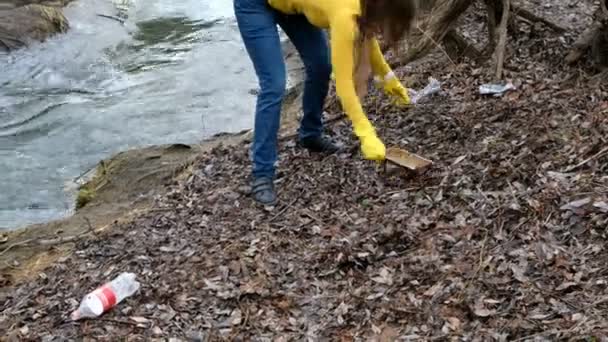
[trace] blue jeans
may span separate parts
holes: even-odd
[[[253,177],[274,177],[277,155],[278,131],[280,124],[281,107],[286,85],[286,72],[277,25],[279,25],[293,43],[301,58],[305,67],[306,75],[303,98],[303,117],[300,124],[299,135],[300,139],[320,136],[323,128],[322,117],[324,101],[327,96],[331,72],[330,54],[326,35],[322,30],[314,26],[302,15],[286,15],[270,7],[265,0],[234,0],[234,10],[240,32],[258,78],[260,88],[255,109],[254,140],[252,147],[253,161]]]

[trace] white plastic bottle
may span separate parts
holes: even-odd
[[[126,298],[134,294],[139,289],[140,285],[135,279],[136,275],[133,273],[125,273],[120,274],[118,277],[96,289],[84,297],[80,304],[79,308],[72,312],[71,317],[74,321],[83,318],[90,318],[99,316],[119,303]]]

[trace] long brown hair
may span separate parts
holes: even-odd
[[[359,19],[359,31],[364,35],[369,35],[374,28],[381,27],[384,41],[390,46],[394,47],[400,39],[408,33],[416,17],[417,11],[417,0],[361,0],[361,15]]]

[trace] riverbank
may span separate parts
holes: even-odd
[[[11,231],[3,232],[0,239],[0,274],[5,280],[9,279],[13,282],[19,282],[46,268],[72,251],[72,242],[90,236],[93,231],[103,231],[120,222],[127,222],[151,209],[155,197],[163,194],[166,190],[166,185],[188,176],[195,159],[202,153],[212,149],[219,145],[234,146],[251,139],[251,130],[245,130],[239,133],[221,133],[207,139],[199,144],[180,144],[153,146],[125,151],[100,162],[96,167],[80,176],[67,186],[73,188],[78,187],[74,205],[76,210],[66,218],[46,223],[32,225]],[[289,86],[283,107],[281,127],[281,134],[290,135],[297,127],[298,118],[301,114],[300,105],[302,98],[303,67],[293,46],[287,41],[282,45],[288,69]]]
[[[395,73],[412,79],[405,84],[418,90],[430,75],[443,82],[444,93],[411,109],[394,108],[383,94],[373,90],[364,106],[387,145],[404,147],[436,162],[430,172],[415,178],[384,174],[376,164],[362,160],[348,121],[336,120],[326,130],[348,147],[343,154],[325,157],[298,150],[288,128],[281,144],[278,184],[280,204],[271,212],[260,210],[246,194],[249,143],[245,137],[234,137],[234,143],[199,151],[178,147],[169,150],[191,159],[169,180],[169,189],[150,199],[149,206],[127,218],[74,241],[74,252],[63,255],[45,268],[31,268],[27,262],[14,266],[1,293],[0,329],[16,340],[66,338],[156,340],[171,338],[182,340],[301,340],[374,340],[378,341],[456,339],[507,340],[606,338],[608,328],[605,297],[608,256],[605,229],[608,224],[608,154],[605,150],[608,127],[608,88],[590,85],[585,74],[562,65],[562,40],[572,38],[541,29],[514,42],[513,50],[522,54],[504,71],[518,88],[498,98],[478,95],[478,86],[492,79],[490,69],[473,63],[457,64],[439,52]],[[99,319],[75,323],[67,318],[84,294],[122,271],[135,272],[143,286],[138,293]],[[336,105],[328,109],[331,116],[342,114]]]
[[[43,42],[47,39],[57,34],[64,33],[69,29],[69,23],[61,9],[73,0],[49,0],[37,1],[9,0],[3,1],[0,5],[0,52],[7,52],[26,47],[33,42]]]

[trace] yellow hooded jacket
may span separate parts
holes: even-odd
[[[368,159],[384,159],[384,146],[376,135],[375,130],[364,113],[363,109],[356,91],[353,75],[355,64],[355,49],[358,33],[357,17],[361,14],[360,0],[268,0],[269,6],[285,14],[304,14],[311,24],[320,28],[329,29],[331,40],[330,44],[332,56],[331,60],[335,77],[337,94],[347,115],[352,123],[355,134],[361,139],[363,152]],[[385,77],[391,70],[384,58],[377,40],[373,38],[371,42],[370,60],[373,73],[381,78]]]

